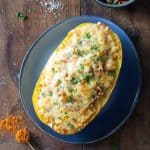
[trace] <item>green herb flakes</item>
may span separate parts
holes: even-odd
[[[45,97],[48,95],[44,92],[41,92],[41,94],[44,98]]]
[[[69,96],[67,100],[68,103],[73,103],[74,101],[73,97],[71,96]]]
[[[78,82],[80,82],[79,78],[74,78],[74,76],[71,80],[72,83],[74,84],[78,84]]]
[[[83,56],[85,53],[79,49],[76,49],[76,54],[81,57],[83,57]]]
[[[91,97],[93,99],[97,98],[96,97],[96,95],[92,94]]]
[[[92,38],[91,37],[90,33],[88,33],[90,32],[86,33],[85,37],[88,39]]]
[[[81,127],[79,127],[78,126],[77,131],[81,131]]]
[[[84,70],[84,65],[82,64],[80,64],[80,69],[83,70]]]
[[[70,129],[74,129],[74,125],[70,123],[68,123],[68,127],[70,127]]]
[[[109,71],[106,73],[110,76],[114,76],[112,77],[116,76],[116,71],[114,70],[110,70],[112,71]]]
[[[98,51],[100,50],[100,46],[98,45],[93,45],[92,47],[91,45],[91,50]]]
[[[71,93],[73,93],[77,91],[77,90],[72,88],[68,88],[68,91]]]
[[[52,96],[53,94],[53,92],[51,92],[50,91],[49,96]]]
[[[19,12],[18,12],[16,13],[16,17],[18,17],[22,14]]]
[[[103,62],[102,61],[104,60],[103,56],[99,56],[97,59],[97,61]]]
[[[70,119],[74,120],[72,121],[76,121],[76,119],[74,117]]]
[[[79,44],[82,45],[83,41],[82,42],[80,39]]]
[[[56,119],[63,120],[61,119],[63,118],[59,117]]]
[[[63,82],[59,79],[58,78],[57,83],[58,85],[62,83]]]
[[[53,73],[55,70],[53,67],[52,69]]]
[[[70,88],[67,90],[71,93],[73,93],[74,89]]]
[[[54,102],[54,105],[58,105],[58,103],[56,102]]]
[[[21,12],[17,12],[16,14],[16,18],[17,16],[20,20],[24,21],[28,19],[28,16],[21,14]]]
[[[84,80],[88,83],[90,83],[93,79],[94,77],[93,76],[88,74],[84,74],[83,77]]]

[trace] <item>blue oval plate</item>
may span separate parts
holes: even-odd
[[[108,20],[99,17],[91,16],[80,16],[76,17],[72,17],[60,23],[49,29],[45,32],[38,38],[27,52],[23,60],[21,67],[20,74],[20,78],[19,85],[21,98],[24,108],[29,117],[34,121],[36,125],[50,135],[60,140],[71,143],[91,143],[96,141],[101,140],[107,137],[116,131],[128,118],[131,114],[137,102],[137,100],[141,86],[141,74],[139,60],[134,46],[131,41],[127,35],[120,27]],[[32,103],[32,93],[36,82],[44,66],[55,49],[58,45],[64,38],[69,31],[73,28],[79,24],[84,22],[96,22],[94,23],[100,22],[104,23],[109,26],[112,30],[118,34],[121,40],[123,48],[123,62],[121,70],[117,84],[108,102],[101,113],[84,129],[80,132],[75,134],[69,135],[61,135],[52,130],[51,128],[41,122],[37,117],[34,111]]]

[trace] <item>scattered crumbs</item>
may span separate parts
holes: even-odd
[[[30,141],[30,133],[28,129],[27,130],[27,126],[26,128],[23,121],[23,116],[11,115],[8,116],[0,119],[0,131],[8,131],[6,132],[10,133],[15,136],[16,142],[24,144],[28,144],[31,149],[34,150],[36,149],[31,145],[29,139]]]
[[[5,117],[7,118],[0,119],[0,130],[4,130],[9,132],[12,133],[16,133],[18,130],[18,128],[19,130],[22,125],[22,116],[15,116],[11,115],[9,116]]]
[[[55,13],[55,11],[60,10],[62,10],[64,6],[65,5],[61,4],[63,3],[58,0],[39,0],[39,4],[43,7],[46,7],[46,11],[49,12]]]
[[[17,130],[15,137],[16,141],[19,143],[25,144],[29,142],[30,138],[30,134],[28,130],[26,129],[28,128],[25,128]]]
[[[0,74],[0,86],[5,85],[6,85],[9,78],[5,76],[1,76]]]
[[[52,13],[53,19],[58,19],[61,15],[64,8],[64,4],[59,0],[27,0],[27,2],[35,2],[43,8],[43,15],[46,15],[50,13],[51,15]],[[42,22],[46,22],[44,19]]]

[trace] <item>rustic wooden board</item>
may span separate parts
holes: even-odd
[[[64,5],[63,11],[59,12],[60,16],[56,17],[51,13],[46,14],[44,9],[31,0],[14,0],[0,0],[0,95],[0,117],[4,117],[8,114],[16,114],[21,113],[32,135],[32,143],[37,150],[58,150],[62,149],[67,150],[81,149],[90,150],[113,150],[117,149],[122,150],[150,150],[150,109],[149,93],[150,89],[150,53],[149,49],[150,45],[149,41],[150,39],[150,20],[149,18],[150,10],[149,6],[150,2],[147,0],[138,1],[128,8],[118,9],[112,9],[99,6],[91,0],[69,0],[61,0]],[[37,37],[38,35],[56,23],[70,16],[81,15],[94,15],[107,18],[119,24],[129,35],[133,41],[137,49],[141,62],[143,77],[143,83],[141,95],[136,109],[126,124],[113,135],[104,141],[86,145],[77,145],[67,144],[59,141],[46,135],[34,125],[34,124],[27,116],[24,112],[19,98],[17,81],[20,64],[25,53],[32,43]],[[11,135],[1,132],[0,135],[0,150],[26,150],[31,149],[26,145],[17,144]],[[25,13],[29,16],[28,20],[24,22],[20,20],[15,16],[18,11]]]

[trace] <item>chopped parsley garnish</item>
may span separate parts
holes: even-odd
[[[103,56],[99,56],[97,59],[97,61],[103,62],[102,61],[104,60]]]
[[[57,81],[58,86],[60,84],[61,84],[62,81],[59,79]]]
[[[28,16],[24,15],[19,12],[17,12],[16,17],[20,18],[19,19],[24,21],[28,19]]]
[[[61,120],[63,118],[60,117],[56,118]]]
[[[80,82],[79,78],[74,78],[74,76],[71,80],[71,82],[74,84],[78,84],[76,83]]]
[[[87,33],[86,34],[86,38],[89,39],[91,38],[91,36],[89,32]]]
[[[68,88],[68,91],[71,93],[78,91],[77,90],[72,88]]]
[[[77,120],[73,117],[74,118],[70,118],[74,121]]]
[[[97,98],[96,97],[96,95],[92,94],[91,97],[93,99]]]
[[[71,128],[69,129],[74,129],[74,125],[70,123],[68,123],[68,126]]]
[[[83,57],[84,53],[84,52],[79,49],[77,49],[76,54],[81,57]]]
[[[110,76],[115,76],[116,75],[116,71],[114,70],[110,70],[112,71],[109,71],[106,73]]]
[[[78,126],[77,131],[80,131],[81,129],[81,127],[79,127]]]
[[[54,105],[58,105],[58,103],[56,102],[54,102]]]
[[[91,50],[98,51],[100,50],[100,46],[98,45],[93,45],[92,47],[91,45]]]
[[[18,17],[22,14],[19,12],[18,12],[16,13],[16,17]]]
[[[67,114],[67,112],[63,113],[66,114]]]
[[[92,75],[84,74],[83,77],[84,80],[88,83],[92,82],[90,81],[93,80],[94,77]]]
[[[48,95],[44,92],[41,93],[43,97],[46,97]]]
[[[49,96],[52,96],[53,94],[53,92],[51,92],[50,91]]]
[[[79,43],[81,46],[83,42],[81,41],[79,41]]]
[[[52,69],[53,73],[55,70],[53,67]]]
[[[75,92],[74,91],[74,89],[70,88],[67,90],[71,93]]]
[[[74,101],[73,97],[71,96],[69,96],[67,100],[68,103],[73,103]]]
[[[84,70],[84,66],[85,65],[81,64],[80,65],[81,70]]]

